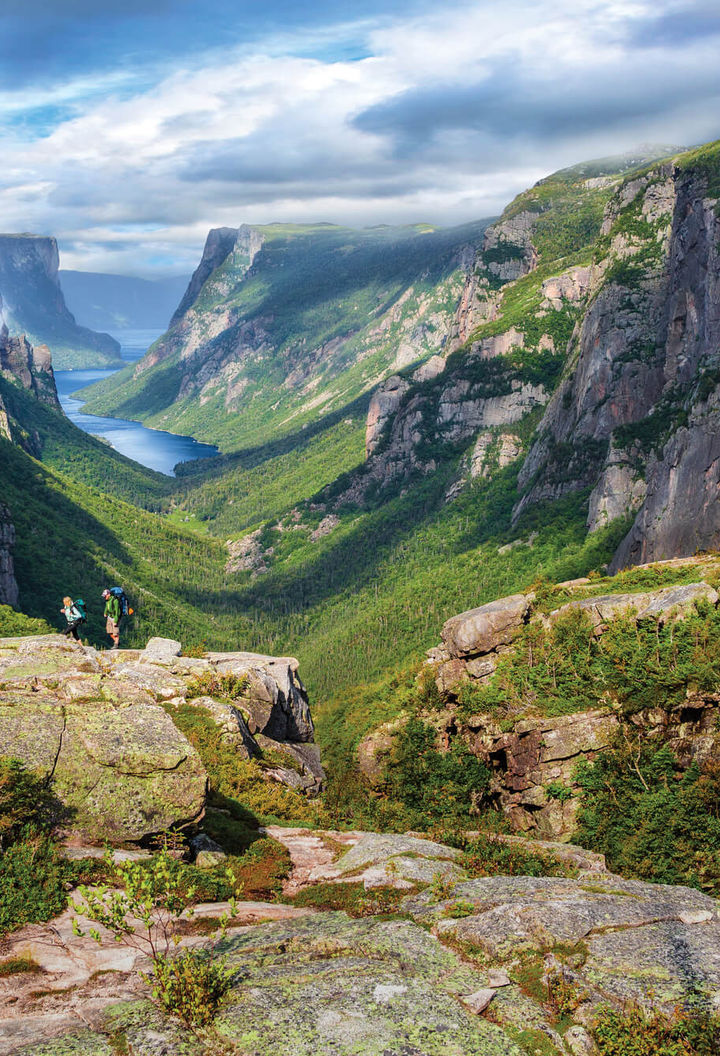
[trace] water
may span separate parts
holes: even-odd
[[[190,437],[148,428],[135,421],[92,415],[82,412],[83,401],[73,396],[75,392],[96,381],[112,376],[116,369],[87,369],[89,370],[55,371],[55,377],[60,403],[67,417],[82,430],[105,439],[120,453],[147,467],[172,476],[177,463],[215,455],[219,451],[215,446],[201,443]],[[127,362],[137,361],[163,330],[124,330],[111,334],[120,342],[122,358]]]

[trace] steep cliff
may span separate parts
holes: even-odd
[[[19,591],[14,572],[13,551],[15,540],[15,529],[11,519],[9,511],[4,504],[0,504],[0,604],[16,607],[19,599]]]
[[[227,450],[293,434],[329,414],[342,411],[398,368],[420,363],[442,350],[453,332],[455,308],[486,223],[481,222],[445,232],[419,227],[356,230],[329,225],[222,228],[210,232],[201,262],[167,332],[139,364],[89,391],[88,410],[122,413],[161,427],[213,438]]]
[[[624,157],[575,167],[550,176],[511,202],[498,222],[487,229],[480,250],[469,264],[465,287],[459,299],[443,355],[412,372],[388,379],[374,394],[368,419],[367,444],[368,462],[344,496],[361,502],[368,489],[395,487],[398,481],[433,472],[439,463],[464,454],[451,495],[457,494],[465,482],[521,457],[538,419],[530,413],[548,403],[570,356],[573,336],[591,294],[593,246],[600,234],[606,205],[626,172],[648,159]]]
[[[720,148],[716,145],[681,156],[625,182],[608,206],[591,273],[589,304],[574,339],[568,371],[547,409],[534,444],[519,476],[523,496],[516,511],[576,489],[591,488],[588,524],[592,531],[616,517],[637,513],[634,525],[617,552],[613,567],[714,547],[720,538],[717,393],[720,334],[720,219],[716,205],[720,191]]]
[[[2,234],[0,238],[0,309],[2,319],[12,335],[24,334],[33,345],[44,344],[50,347],[56,369],[114,365],[120,362],[120,346],[110,335],[99,333],[77,325],[64,300],[58,277],[59,258],[57,244],[54,238],[32,235]]]
[[[616,553],[612,567],[696,551],[720,542],[718,403],[720,328],[720,147],[713,145],[649,165],[635,158],[596,174],[598,167],[581,166],[552,176],[518,198],[487,233],[457,310],[447,357],[438,360],[431,378],[417,371],[389,379],[373,396],[367,428],[367,462],[340,498],[362,501],[369,488],[392,488],[459,456],[457,480],[448,493],[451,498],[473,477],[487,475],[522,456],[514,521],[538,506],[578,492],[589,494],[588,527],[592,532],[620,518],[634,516],[636,522]]]

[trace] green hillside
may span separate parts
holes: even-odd
[[[149,369],[133,366],[85,391],[88,411],[137,418],[152,426],[207,438],[229,451],[293,434],[315,422],[319,416],[342,410],[399,366],[426,358],[442,346],[440,330],[452,316],[464,282],[458,253],[479,244],[486,221],[437,232],[425,226],[357,230],[326,225],[274,225],[253,229],[264,241],[248,272],[247,256],[233,254],[209,276],[190,311],[150,349],[149,358],[161,360]],[[203,384],[194,382],[200,372]]]

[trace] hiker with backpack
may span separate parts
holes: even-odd
[[[127,597],[122,587],[104,588],[102,596],[105,601],[104,615],[106,619],[106,633],[113,640],[112,650],[119,650],[120,622],[122,618],[132,614],[133,610],[129,606]]]
[[[72,637],[77,641],[81,640],[77,629],[86,621],[86,614],[84,601],[80,598],[75,601],[71,598],[67,596],[63,598],[63,606],[61,611],[65,616],[67,622],[67,626],[63,632],[64,636]]]

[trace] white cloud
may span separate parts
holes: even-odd
[[[244,45],[198,55],[175,70],[110,70],[101,80],[78,77],[43,93],[0,93],[0,118],[64,103],[71,108],[48,135],[33,138],[25,125],[12,125],[4,141],[0,193],[3,227],[57,234],[66,266],[144,273],[175,258],[181,267],[193,266],[209,226],[282,220],[370,223],[417,220],[459,222],[498,212],[511,195],[550,170],[594,154],[616,152],[639,142],[708,139],[716,129],[715,112],[707,106],[717,65],[710,60],[717,41],[691,38],[674,48],[660,41],[644,48],[637,34],[672,5],[565,0],[543,5],[524,0],[502,4],[483,0],[380,26],[363,24],[370,56],[350,63],[297,56],[297,40],[278,38],[251,54]],[[696,98],[665,98],[653,86],[681,82],[686,73]],[[546,130],[544,106],[551,116],[560,99],[570,112],[567,126]],[[327,28],[327,42],[340,39],[348,27]],[[491,106],[498,115],[494,125],[483,120]]]

